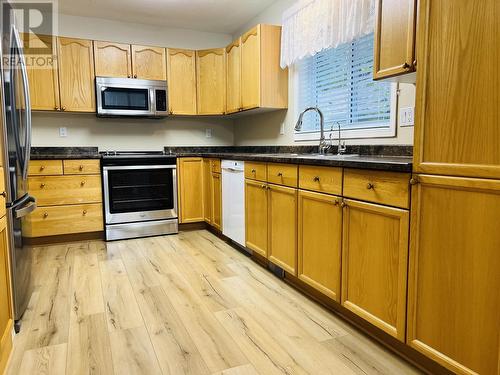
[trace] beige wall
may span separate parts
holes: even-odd
[[[99,119],[93,114],[48,113],[33,112],[33,146],[97,146],[102,149],[133,150],[158,150],[165,146],[210,145],[233,145],[233,121],[228,119],[208,118],[171,118],[158,120],[144,119]],[[193,49],[200,49],[224,46],[231,41],[231,35],[227,34],[208,33],[191,30],[167,28],[159,28],[155,26],[133,24],[93,18],[60,15],[58,22],[58,34],[63,36],[141,44],[146,44]],[[59,127],[68,127],[68,137],[59,137]],[[212,129],[212,138],[206,138],[206,129]]]

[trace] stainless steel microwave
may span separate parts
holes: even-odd
[[[158,80],[148,80],[129,78],[96,77],[96,90],[97,116],[106,117],[119,116],[156,117],[163,117],[168,115],[167,82]]]

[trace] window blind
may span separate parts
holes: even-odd
[[[318,106],[325,115],[325,130],[336,129],[339,122],[342,129],[371,129],[380,128],[385,129],[390,126],[391,114],[391,84],[384,82],[376,82],[372,80],[373,60],[373,47],[374,37],[373,32],[351,43],[347,43],[335,48],[325,50],[312,57],[306,58],[297,63],[299,94],[298,102],[300,111],[310,106]],[[311,111],[304,116],[302,132],[314,132],[319,131],[319,118]]]

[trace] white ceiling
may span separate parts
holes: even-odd
[[[58,0],[59,13],[79,16],[92,17],[159,26],[181,28],[212,32],[232,34],[240,27],[249,21],[275,2],[277,0]]]

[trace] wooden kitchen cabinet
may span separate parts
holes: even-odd
[[[167,51],[167,73],[169,110],[171,114],[186,115],[197,115],[197,108],[196,69],[196,51],[179,49],[173,49],[169,48]]]
[[[342,223],[341,197],[305,191],[300,190],[298,194],[298,278],[335,301],[340,302]]]
[[[197,106],[198,114],[203,115],[216,115],[225,113],[226,92],[226,71],[225,64],[226,57],[224,48],[211,49],[196,51],[197,90]]]
[[[439,1],[419,0],[418,70],[416,108],[414,169],[417,173],[500,179],[500,129],[499,125],[500,111],[498,91],[500,84],[500,71],[497,67],[500,42],[500,33],[498,29],[498,0],[486,0],[472,3],[466,0],[443,0]]]
[[[241,36],[241,85],[242,109],[263,108],[287,108],[288,104],[288,70],[280,68],[280,58],[281,26],[259,24]]]
[[[500,221],[500,181],[493,180],[440,176],[420,175],[412,193],[412,218],[408,292],[408,325],[407,344],[458,374],[500,374],[499,348],[500,336],[499,324],[500,296],[498,289],[500,285],[500,237],[497,232]]]
[[[226,47],[226,85],[227,89],[226,94],[226,113],[233,113],[242,110],[241,83],[241,38],[238,39]]]
[[[8,236],[7,221],[6,216],[3,216],[0,220],[0,373],[3,373],[10,355],[12,348],[13,315],[13,310],[11,292],[10,260]]]
[[[269,202],[268,211],[269,216],[268,221],[269,238],[268,257],[269,260],[291,274],[297,276],[297,270],[297,189],[288,187],[274,185],[268,184],[268,198]]]
[[[200,189],[203,179],[203,158],[199,157],[185,157],[178,160],[179,183],[180,217],[179,218],[181,223],[199,222],[204,221],[203,198],[203,194],[200,194]]]
[[[376,21],[374,41],[374,61],[373,76],[375,80],[403,75],[412,72],[416,71],[415,48],[416,32],[417,0],[377,0],[376,5]]]
[[[131,46],[128,44],[117,43],[101,41],[94,41],[95,76],[126,78],[132,78],[132,73]]]
[[[91,40],[58,37],[58,61],[61,108],[63,111],[84,112],[95,112],[95,94],[93,44]]]
[[[212,172],[211,195],[211,204],[212,202],[211,211],[211,225],[215,228],[221,231],[223,223],[222,222],[222,187],[221,174]]]
[[[246,247],[247,247],[260,255],[267,258],[268,254],[268,185],[265,183],[249,179],[245,179],[245,227]]]
[[[165,48],[139,45],[131,45],[132,55],[132,63],[133,77],[138,79],[157,80],[166,80],[167,69],[166,66],[166,61]]]
[[[405,341],[406,303],[409,217],[408,211],[374,204],[351,200],[344,200],[344,204],[342,260],[342,305],[359,316],[401,341]]]
[[[203,200],[203,209],[204,221],[211,225],[212,215],[212,178],[211,163],[211,159],[207,158],[203,158],[203,186],[202,190]]]

